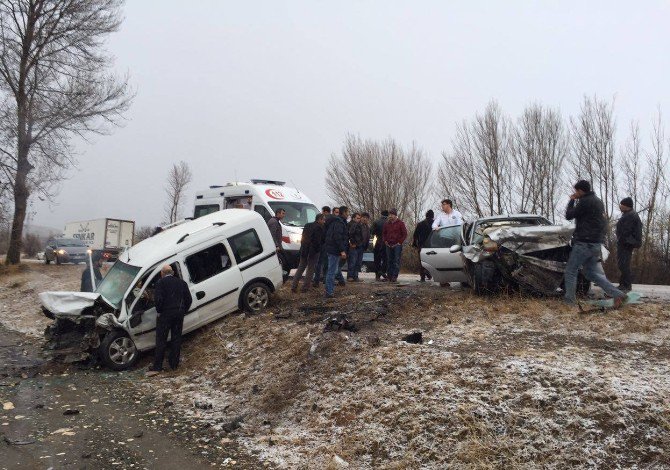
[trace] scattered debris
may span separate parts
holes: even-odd
[[[423,344],[423,341],[422,332],[413,332],[413,333],[406,335],[402,338],[403,341],[412,344]]]
[[[222,428],[225,432],[230,433],[241,427],[241,424],[244,420],[244,416],[239,416],[237,417],[231,421],[224,424],[223,424]]]
[[[337,315],[329,317],[326,322],[323,332],[344,330],[352,332],[357,332],[358,328],[355,324],[348,319],[346,314],[337,314]]]
[[[7,436],[4,436],[4,439],[7,444],[19,446],[32,444],[36,442],[37,441],[33,438],[22,439],[13,439]]]
[[[67,416],[74,415],[78,415],[80,412],[80,410],[78,409],[66,409],[63,413],[63,415]]]
[[[197,400],[194,402],[194,406],[199,409],[206,410],[211,410],[213,407],[213,403],[202,400]]]
[[[15,408],[12,402],[7,402],[3,403],[3,410],[12,410]]]

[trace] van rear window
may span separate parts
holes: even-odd
[[[237,263],[239,264],[249,259],[262,253],[263,251],[262,245],[258,236],[255,230],[250,229],[228,239]]]
[[[196,284],[212,277],[228,269],[231,265],[229,256],[225,247],[223,244],[217,244],[187,257],[185,261],[190,277],[191,281]]]
[[[195,207],[194,216],[196,219],[203,216],[216,212],[220,210],[220,208],[218,204],[215,204],[211,205],[199,205]]]

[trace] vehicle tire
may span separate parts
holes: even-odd
[[[464,288],[470,288],[471,286],[472,285],[468,282],[460,282],[461,287]]]
[[[361,267],[360,272],[367,273],[369,270],[368,266],[365,264],[364,263]]]
[[[254,282],[246,287],[242,293],[241,300],[242,307],[246,312],[256,313],[264,309],[268,305],[270,297],[270,289],[264,282]]]
[[[577,296],[583,297],[587,296],[589,292],[591,287],[591,283],[580,271],[577,278],[576,293]]]
[[[473,291],[478,295],[495,295],[500,289],[500,281],[496,266],[492,262],[484,261],[479,263],[474,264]]]
[[[441,288],[442,287],[450,287],[450,282],[443,282],[439,284]]]
[[[98,349],[98,354],[103,363],[109,368],[115,371],[120,371],[129,369],[138,361],[139,353],[132,339],[122,330],[113,330],[105,335]]]

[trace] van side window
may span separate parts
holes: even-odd
[[[187,257],[185,263],[189,273],[191,281],[196,284],[216,275],[228,269],[231,265],[230,258],[224,245],[219,243]]]
[[[270,213],[266,207],[261,205],[254,205],[254,210],[262,216],[266,222],[271,218],[271,214]]]
[[[228,239],[237,263],[239,264],[263,252],[262,244],[255,230],[249,229]]]
[[[203,216],[216,212],[220,210],[220,208],[218,204],[212,204],[214,205],[209,204],[211,205],[199,205],[195,207],[194,216],[196,219]]]

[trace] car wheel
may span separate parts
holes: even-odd
[[[496,266],[492,262],[484,261],[479,263],[474,264],[473,289],[477,295],[492,295],[497,293],[500,288],[500,281]]]
[[[138,361],[139,353],[132,339],[122,330],[113,330],[105,335],[99,347],[98,354],[103,363],[109,368],[116,371],[122,371],[130,368]]]
[[[255,282],[246,287],[242,294],[242,306],[244,310],[254,313],[262,310],[268,305],[270,296],[270,290],[267,285],[261,282]]]
[[[361,267],[360,272],[367,273],[369,270],[368,266],[364,264]]]

